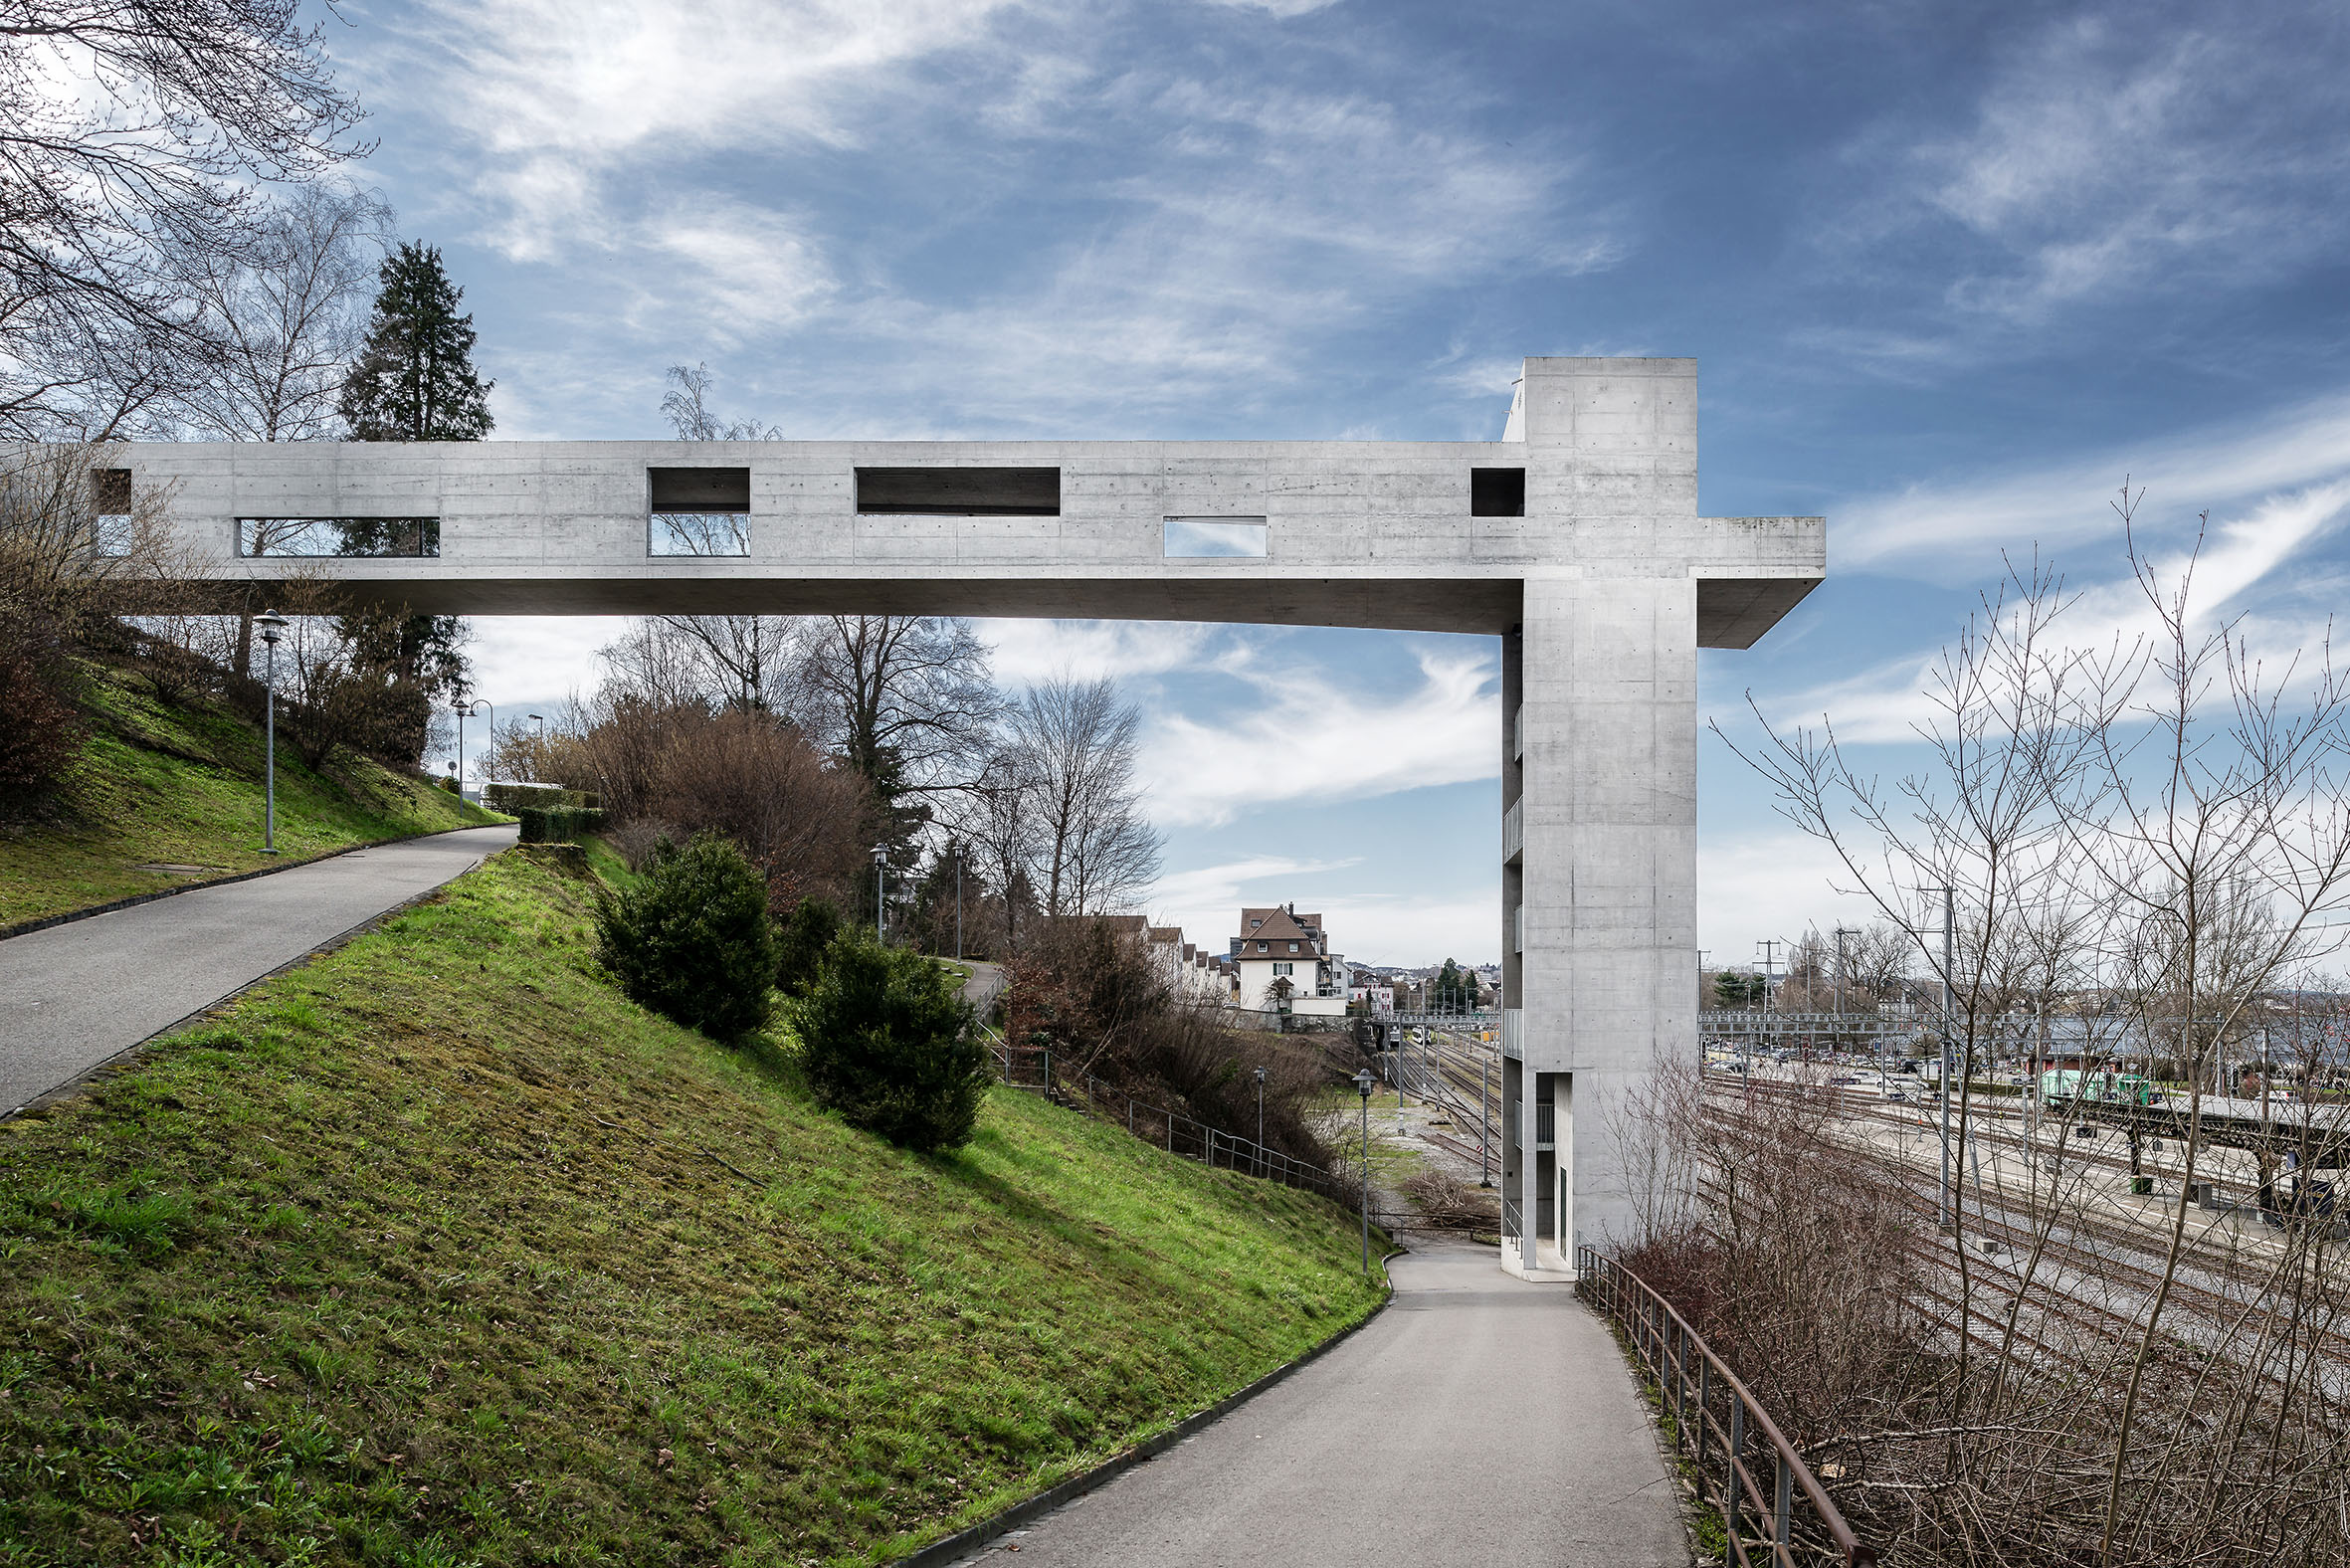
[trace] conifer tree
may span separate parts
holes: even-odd
[[[437,248],[405,242],[384,261],[365,344],[343,387],[339,409],[353,439],[368,441],[467,441],[484,439],[493,427],[487,396],[492,384],[481,381],[470,357],[477,339],[472,315],[457,312],[464,293],[450,281]]]

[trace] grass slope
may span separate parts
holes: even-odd
[[[262,855],[264,743],[259,727],[219,705],[185,710],[156,702],[118,671],[93,671],[90,734],[56,809],[45,820],[0,829],[0,927],[190,882],[187,876],[135,869],[155,863],[200,866],[214,876],[282,864],[364,843],[503,820],[423,781],[362,759],[324,773],[312,771],[282,741],[278,749],[278,858]]]
[[[999,1089],[968,1149],[940,1159],[907,1156],[815,1110],[798,1091],[783,1048],[731,1054],[627,1005],[592,971],[584,878],[517,850],[340,952],[269,984],[82,1099],[0,1127],[0,1563],[802,1563],[885,1560],[1104,1458],[1293,1357],[1371,1309],[1351,1217],[1297,1194],[1170,1158],[1112,1128]]]

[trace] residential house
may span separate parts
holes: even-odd
[[[1240,933],[1231,939],[1230,959],[1234,980],[1232,1003],[1245,1011],[1286,1011],[1295,1016],[1343,1016],[1347,1006],[1346,967],[1341,956],[1333,952],[1319,913],[1300,914],[1290,905],[1242,909]],[[1285,998],[1280,993],[1282,980],[1287,982]]]

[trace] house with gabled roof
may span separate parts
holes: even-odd
[[[1332,948],[1321,914],[1297,912],[1292,904],[1242,909],[1240,933],[1231,939],[1230,955],[1234,976],[1232,1003],[1245,1011],[1285,1011],[1293,1015],[1343,1016],[1347,1004],[1344,962]]]

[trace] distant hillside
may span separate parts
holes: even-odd
[[[45,1115],[0,1126],[0,1561],[323,1564],[848,1563],[895,1557],[1164,1429],[1362,1318],[1380,1294],[1359,1273],[1355,1218],[1319,1200],[1171,1157],[1115,1128],[1002,1088],[986,1104],[975,1142],[946,1158],[911,1157],[815,1109],[796,1086],[787,1039],[731,1052],[639,1011],[601,979],[590,957],[591,875],[525,850],[504,854],[335,954],[256,989],[220,1018]]]
[[[263,856],[264,746],[261,728],[221,703],[181,708],[159,703],[119,672],[98,669],[90,691],[90,734],[65,791],[33,820],[0,823],[0,928],[202,879],[309,857],[358,844],[503,820],[422,780],[362,758],[313,773],[282,739],[278,751],[278,858]]]

